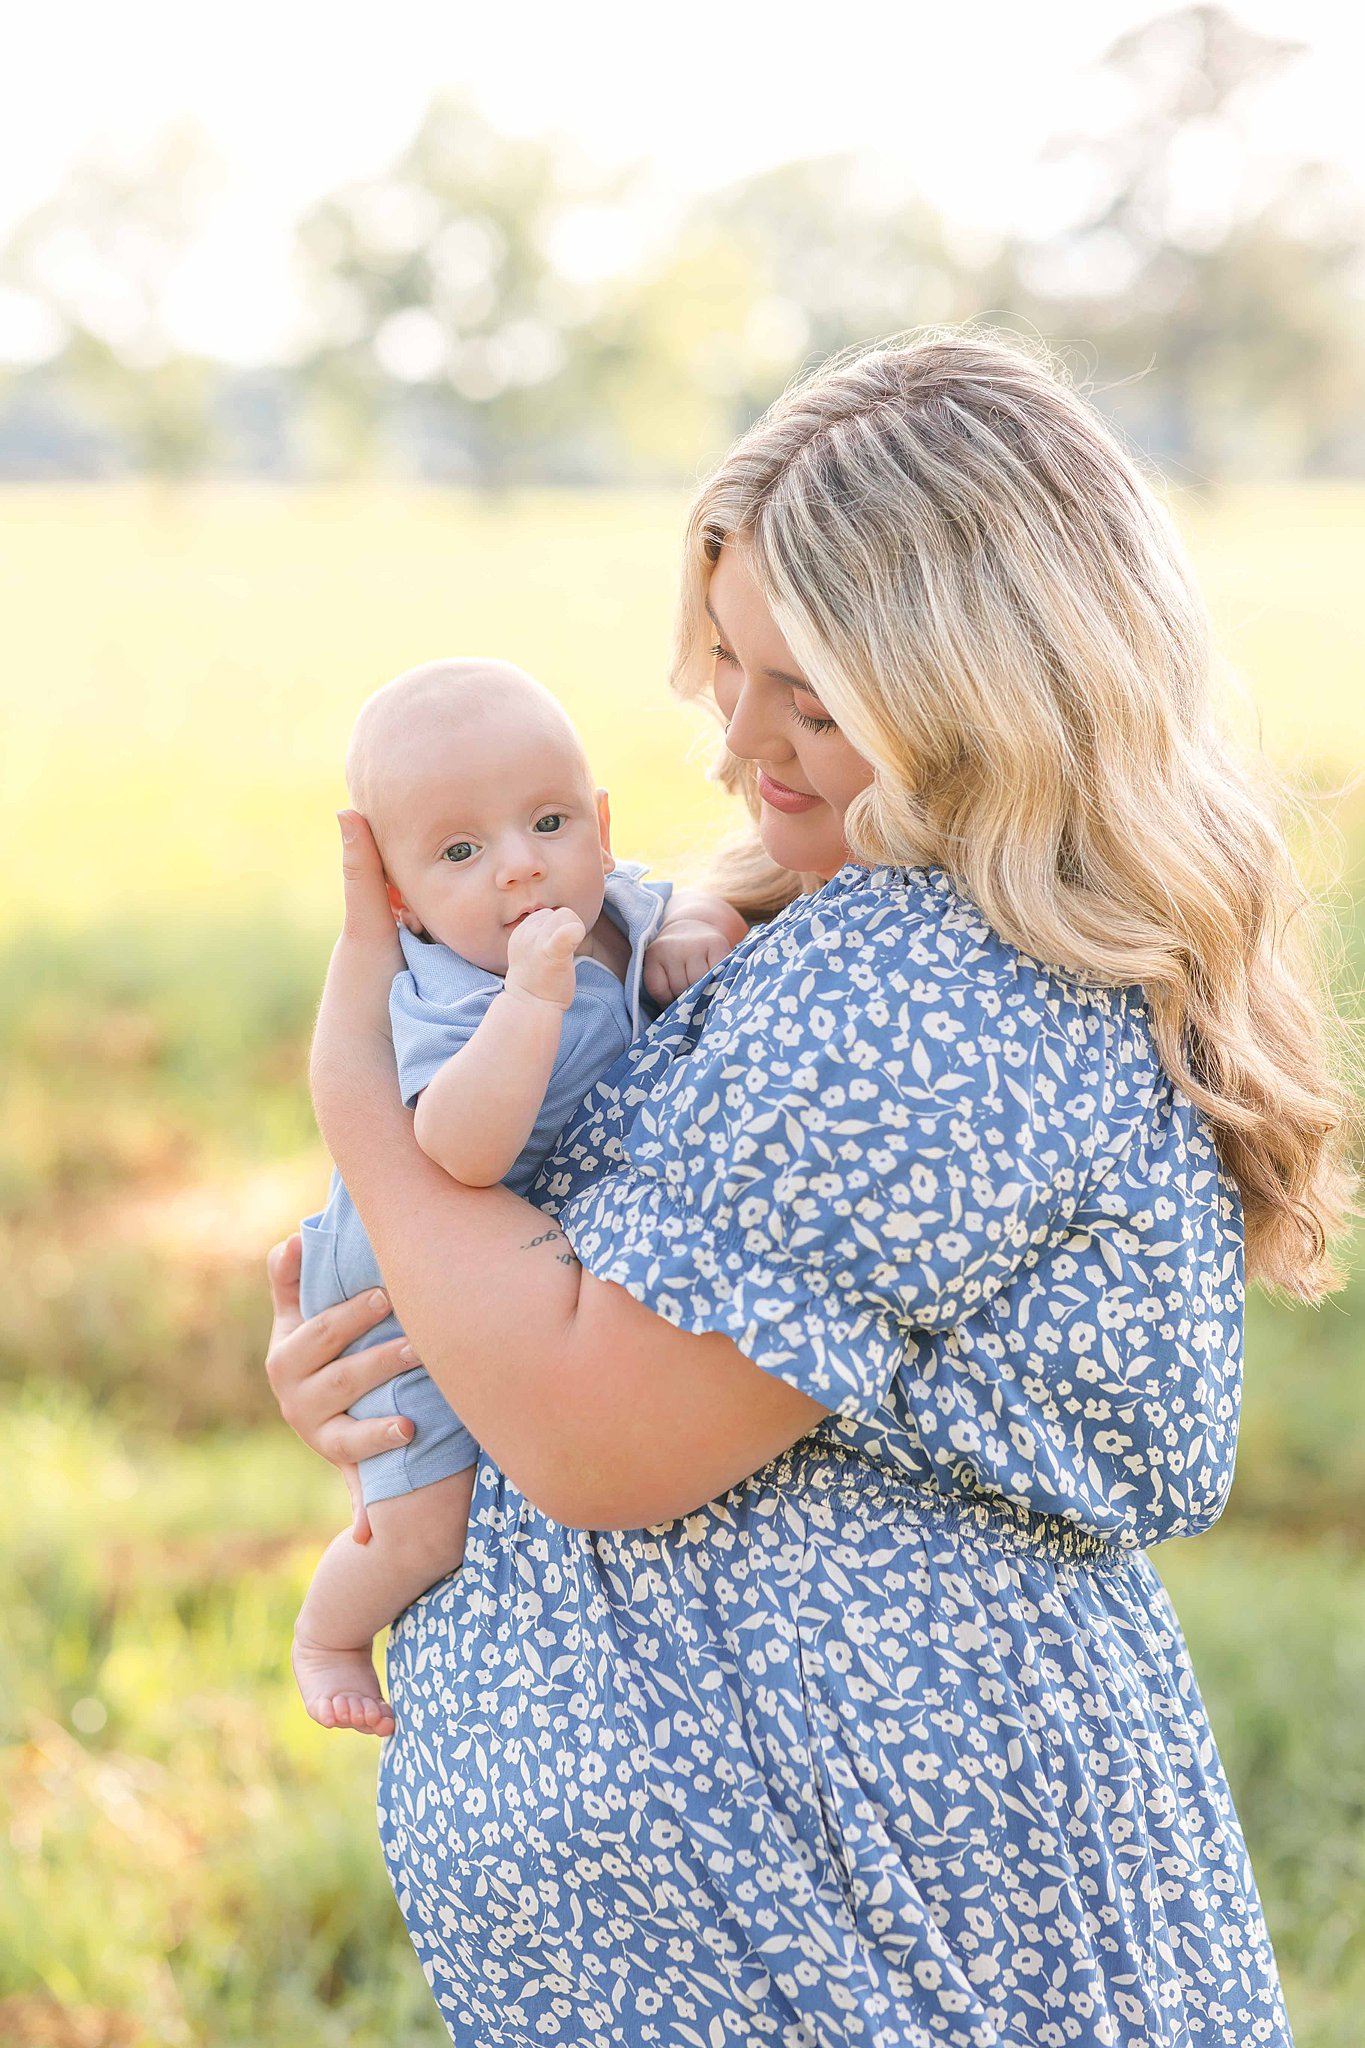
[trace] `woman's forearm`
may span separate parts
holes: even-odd
[[[562,1234],[537,1208],[501,1187],[467,1188],[452,1180],[417,1144],[411,1115],[399,1101],[387,1049],[375,1043],[351,1053],[341,1086],[315,1075],[320,1104],[326,1101],[323,1134],[367,1232],[396,1313],[420,1358],[478,1441],[529,1498],[540,1499],[550,1457],[560,1458],[573,1433],[559,1411],[583,1272]]]
[[[490,1457],[527,1499],[555,1521],[584,1528],[627,1528],[668,1521],[720,1496],[810,1430],[827,1412],[824,1406],[748,1362],[726,1336],[681,1332],[615,1286],[585,1274],[562,1231],[543,1212],[501,1187],[465,1189],[422,1155],[388,1073],[378,1061],[365,1082],[369,1106],[328,1116],[325,1132],[373,1245],[396,1312],[428,1372]]]

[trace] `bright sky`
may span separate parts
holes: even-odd
[[[599,166],[645,165],[651,193],[633,228],[643,242],[683,196],[794,157],[869,147],[956,221],[994,231],[1047,209],[1046,184],[1028,171],[1046,139],[1094,120],[1099,102],[1086,68],[1118,32],[1167,9],[1148,0],[1055,0],[1036,8],[1002,0],[946,8],[937,0],[742,0],[689,11],[644,0],[528,0],[472,7],[453,0],[236,0],[230,9],[170,0],[50,0],[9,24],[0,90],[0,234],[57,187],[74,160],[100,146],[135,154],[172,121],[198,123],[221,155],[224,175],[176,303],[181,342],[244,361],[269,355],[285,342],[291,321],[290,232],[300,210],[336,184],[381,169],[405,145],[433,91],[450,86],[470,91],[496,126],[517,134],[561,133]],[[1253,27],[1306,41],[1309,53],[1257,110],[1255,146],[1269,155],[1315,154],[1341,161],[1365,189],[1365,128],[1359,108],[1365,13],[1345,0],[1227,0],[1228,11]]]

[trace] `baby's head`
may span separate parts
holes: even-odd
[[[606,792],[597,791],[577,734],[556,698],[521,670],[500,661],[471,658],[432,661],[398,675],[367,700],[357,718],[347,755],[346,777],[352,803],[368,818],[383,858],[394,912],[409,929],[428,935],[488,972],[505,974],[510,926],[531,909],[568,907],[590,931],[601,915],[605,876],[612,871]]]

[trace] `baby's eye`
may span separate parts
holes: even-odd
[[[470,841],[454,842],[443,850],[441,858],[456,864],[464,864],[472,847]]]
[[[548,824],[557,829],[567,814],[560,813],[547,814],[537,821],[534,830],[539,833],[541,827]]]

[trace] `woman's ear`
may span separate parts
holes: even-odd
[[[596,797],[600,839],[603,857],[603,875],[613,872],[615,863],[610,844],[610,817],[608,792],[602,788],[596,790]]]

